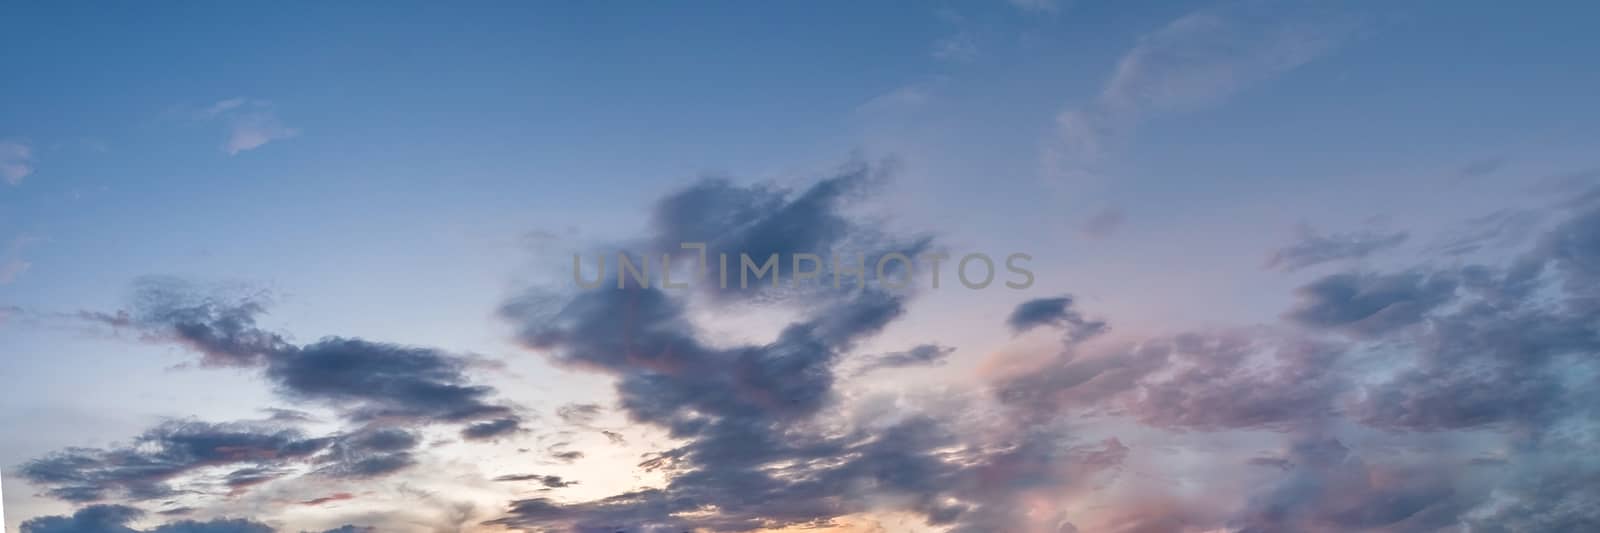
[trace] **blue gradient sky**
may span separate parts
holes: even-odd
[[[630,240],[649,226],[652,203],[706,175],[804,188],[849,160],[892,161],[895,177],[861,207],[888,231],[933,234],[953,252],[1031,253],[1038,283],[1027,291],[943,289],[918,295],[902,320],[853,349],[879,354],[933,341],[957,348],[944,366],[863,377],[840,386],[847,405],[872,391],[986,387],[975,378],[1009,354],[1054,350],[1053,340],[1014,336],[1002,323],[1022,301],[1070,293],[1079,307],[1111,323],[1118,338],[1277,323],[1296,302],[1296,289],[1332,272],[1506,263],[1533,236],[1462,255],[1439,254],[1437,245],[1478,218],[1504,209],[1555,214],[1561,183],[1593,178],[1600,133],[1597,9],[1586,3],[1423,2],[1275,3],[1049,1],[921,3],[311,3],[7,4],[0,10],[0,323],[0,455],[8,532],[27,519],[74,510],[12,472],[55,449],[122,443],[164,419],[241,420],[287,403],[251,370],[198,368],[191,352],[132,329],[107,329],[74,314],[127,308],[137,281],[153,274],[189,280],[209,290],[269,293],[273,309],[261,325],[304,344],[330,334],[441,348],[500,362],[472,372],[509,400],[543,416],[527,438],[546,444],[554,408],[571,403],[614,404],[612,376],[560,368],[520,343],[496,309],[528,287],[566,284],[570,253]],[[491,483],[461,479],[522,469],[518,442],[439,444],[424,474],[377,482],[431,485],[476,503],[476,521],[493,519],[514,495]],[[1274,445],[1281,434],[1244,431],[1175,437],[1137,423],[1114,420],[1081,433],[1178,454],[1129,460],[1195,482],[1216,474],[1210,458]],[[629,446],[541,469],[583,481],[562,496],[577,502],[663,481],[632,469],[637,455],[670,446],[662,431],[608,410],[605,423],[628,429]],[[231,499],[197,515],[258,518],[288,530],[334,527],[405,502],[398,492],[307,512],[279,503],[322,496],[294,493],[261,500]],[[1405,234],[1404,243],[1292,270],[1265,266],[1306,232]],[[793,315],[696,307],[699,325],[722,342],[766,340]],[[891,530],[928,531],[915,519],[877,510],[839,519],[843,531],[878,520]],[[1094,512],[1070,506],[1082,531],[1096,530]],[[325,432],[340,428],[336,417],[309,407]],[[589,434],[571,445],[605,448]]]

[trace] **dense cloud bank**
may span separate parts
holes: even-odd
[[[1597,387],[1596,275],[1600,272],[1600,210],[1574,207],[1531,248],[1504,264],[1425,264],[1399,271],[1350,271],[1326,275],[1303,285],[1282,323],[1155,336],[1117,335],[1068,296],[1023,301],[1003,324],[1019,334],[1046,327],[1061,332],[1058,353],[1002,366],[989,377],[987,397],[958,406],[898,405],[910,411],[886,419],[854,418],[838,398],[838,370],[856,343],[893,323],[912,295],[863,289],[832,296],[764,343],[718,348],[698,337],[685,309],[695,301],[648,289],[598,289],[577,294],[559,307],[532,309],[531,299],[509,302],[503,314],[519,326],[521,342],[567,366],[614,376],[621,407],[633,420],[662,428],[684,443],[640,465],[668,473],[667,485],[583,503],[537,498],[518,501],[495,523],[535,530],[610,531],[736,530],[827,524],[858,513],[900,511],[951,531],[1205,531],[1430,531],[1461,526],[1477,531],[1574,531],[1600,528],[1593,491],[1578,489],[1596,474],[1593,401]],[[1093,421],[1165,432],[1175,444],[1199,433],[1242,433],[1282,442],[1284,450],[1238,462],[1262,467],[1268,483],[1243,496],[1164,494],[1096,499],[1140,512],[1140,518],[1111,523],[1088,515],[1079,526],[1064,503],[1124,474],[1130,448],[1120,440],[1084,441],[1069,429]],[[742,221],[740,225],[671,224],[673,238],[725,241],[761,224],[739,199],[766,193],[715,182],[673,195],[665,209],[694,204],[698,218]],[[1405,233],[1315,234],[1307,231],[1302,242],[1276,253],[1273,266],[1289,272],[1336,260],[1365,257],[1404,243]],[[933,345],[863,359],[867,369],[938,362],[945,351]],[[1455,453],[1418,453],[1430,446],[1451,446]],[[1352,447],[1381,440],[1390,446]]]
[[[665,482],[586,501],[545,494],[581,481],[558,475],[505,472],[489,476],[501,486],[530,485],[537,492],[514,501],[484,525],[531,531],[630,532],[729,531],[837,525],[856,517],[892,513],[950,532],[1199,531],[1600,531],[1595,405],[1600,387],[1600,202],[1552,209],[1550,226],[1509,260],[1488,264],[1427,260],[1393,271],[1354,270],[1323,275],[1301,285],[1278,323],[1183,332],[1121,333],[1067,294],[1025,300],[991,326],[1020,338],[1054,337],[1050,350],[992,355],[975,390],[889,397],[848,397],[846,379],[945,362],[955,349],[930,340],[901,352],[858,354],[865,342],[898,323],[917,294],[873,285],[762,296],[763,288],[727,295],[609,286],[557,295],[542,291],[511,298],[499,311],[520,344],[562,368],[606,376],[614,385],[616,406],[627,419],[671,437],[669,446],[643,457],[636,468],[661,475]],[[435,350],[336,337],[301,346],[256,326],[260,303],[196,300],[156,285],[133,312],[94,318],[192,347],[208,365],[256,369],[288,400],[329,406],[357,430],[313,439],[291,428],[173,422],[151,430],[126,448],[65,450],[29,463],[23,474],[61,500],[145,500],[170,494],[202,468],[226,467],[221,485],[246,487],[290,469],[337,477],[379,476],[409,466],[419,443],[411,428],[437,423],[459,428],[464,439],[512,438],[525,429],[517,411],[465,377],[470,358]],[[714,242],[712,248],[865,246],[867,252],[936,246],[929,239],[886,235],[843,211],[842,202],[882,171],[855,165],[802,191],[708,181],[669,195],[656,206],[646,242]],[[696,323],[697,310],[706,305],[778,310],[790,320],[765,340],[715,343]],[[1400,244],[1403,236],[1327,235],[1279,253],[1283,271],[1373,254]],[[103,523],[126,532],[132,508],[94,506],[71,516],[36,519],[25,532],[98,531],[74,524]],[[556,411],[568,426],[591,429],[605,409],[597,404],[569,404]],[[174,523],[152,531],[258,531],[253,522]]]

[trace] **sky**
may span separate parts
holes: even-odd
[[[1600,530],[1600,321],[1600,71],[1590,3],[1165,1],[1015,0],[1010,2],[31,3],[0,5],[0,459],[6,532],[73,533],[834,531],[839,532],[1527,532]],[[777,254],[779,284],[720,288],[714,257]],[[617,277],[619,256],[652,261],[648,285]],[[820,278],[796,281],[793,257],[815,253]],[[994,282],[971,288],[959,276],[983,277],[976,254],[994,262]],[[713,261],[702,271],[686,243],[699,243]]]

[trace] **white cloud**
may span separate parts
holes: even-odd
[[[13,186],[18,185],[28,176],[32,174],[34,167],[31,147],[20,142],[10,141],[0,141],[0,179]]]
[[[224,149],[230,155],[257,148],[275,140],[287,139],[299,135],[299,130],[285,126],[272,114],[263,112],[250,114],[233,119]]]
[[[12,283],[33,265],[29,262],[19,257],[22,249],[38,240],[31,236],[24,235],[14,238],[0,253],[0,285],[6,285]]]
[[[875,97],[857,107],[855,111],[861,114],[876,114],[910,110],[919,108],[928,105],[934,98],[932,85],[938,81],[906,85]]]
[[[1060,11],[1060,6],[1056,0],[1009,0],[1010,4],[1019,9],[1026,12],[1037,13],[1054,13]]]
[[[1057,137],[1046,155],[1053,172],[1066,177],[1093,177],[1113,146],[1129,138],[1141,123],[1161,114],[1192,111],[1218,105],[1246,88],[1273,78],[1330,52],[1348,35],[1349,25],[1301,16],[1262,13],[1258,10],[1210,9],[1189,14],[1143,37],[1119,61],[1113,73],[1095,99],[1087,105],[1062,111],[1057,117]]]
[[[261,147],[273,141],[291,138],[299,135],[300,131],[284,124],[277,116],[270,102],[245,98],[233,98],[216,102],[202,112],[206,118],[224,121],[228,129],[222,149],[231,156],[246,151]]]
[[[969,32],[964,31],[938,40],[934,43],[932,54],[936,59],[947,61],[969,61],[975,59],[978,55],[978,47],[975,37]]]
[[[233,98],[220,101],[214,104],[205,111],[206,116],[214,117],[226,112],[231,111],[254,101],[244,98]]]
[[[0,263],[0,285],[5,285],[13,282],[31,266],[31,263],[18,259],[14,259]]]

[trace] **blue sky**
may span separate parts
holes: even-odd
[[[1518,438],[1591,432],[1592,414],[1569,410],[1474,417],[1475,423],[1408,428],[1398,421],[1444,418],[1434,403],[1399,403],[1424,412],[1386,418],[1379,394],[1427,374],[1450,324],[1474,322],[1485,275],[1511,286],[1518,265],[1541,264],[1541,300],[1499,305],[1494,325],[1552,312],[1543,320],[1583,331],[1537,331],[1525,346],[1561,346],[1514,366],[1540,376],[1559,364],[1574,381],[1562,404],[1582,403],[1593,387],[1592,346],[1568,346],[1565,335],[1588,335],[1583,188],[1596,180],[1600,89],[1594,7],[1567,1],[1533,8],[1495,2],[391,3],[18,5],[0,7],[0,441],[8,531],[42,515],[69,516],[84,505],[126,505],[150,512],[186,508],[180,519],[247,518],[283,531],[375,526],[379,531],[788,526],[815,520],[843,531],[1016,527],[1020,531],[1247,530],[1265,526],[1250,502],[1283,501],[1301,522],[1269,524],[1304,531],[1353,529],[1326,516],[1344,496],[1353,501],[1394,496],[1335,468],[1226,473],[1242,462],[1337,446],[1361,458],[1368,478],[1416,470],[1431,483],[1445,467],[1384,455],[1397,449],[1447,445],[1467,458],[1496,457],[1519,466],[1500,474],[1438,478],[1456,493],[1515,499],[1526,480],[1569,459]],[[595,505],[600,498],[640,490],[713,497],[693,474],[725,471],[692,453],[713,438],[680,428],[685,420],[640,410],[626,385],[651,371],[585,351],[582,305],[608,308],[607,296],[577,294],[569,283],[571,254],[614,250],[666,235],[731,240],[748,237],[737,225],[701,236],[663,222],[663,198],[694,198],[704,178],[724,179],[746,197],[784,203],[829,182],[854,192],[798,216],[838,217],[852,233],[905,241],[930,235],[936,246],[955,252],[1032,255],[1037,284],[1027,289],[917,291],[893,320],[828,347],[808,371],[836,376],[803,414],[762,411],[783,422],[847,427],[894,448],[885,404],[902,412],[938,412],[941,398],[1034,437],[1024,426],[1058,427],[1061,461],[1039,466],[1100,477],[1092,484],[1053,480],[1008,485],[1002,500],[939,492],[969,518],[905,503],[933,492],[870,490],[860,506],[803,500],[794,507],[761,514],[722,503],[723,516],[647,515]],[[256,489],[157,499],[113,491],[92,502],[52,494],[60,486],[35,471],[69,447],[112,450],[176,423],[248,422],[263,427],[358,442],[363,436],[394,429],[418,436],[415,465],[380,477],[339,479],[323,463],[269,465],[286,473]],[[396,398],[315,392],[284,376],[314,365],[298,357],[342,353],[317,339],[335,336],[375,343],[350,352],[404,359],[396,345],[436,350],[444,381],[478,384],[493,392],[474,401],[515,415],[461,420],[407,404],[403,421],[356,413]],[[1148,395],[1195,365],[1224,367],[1230,376],[1313,367],[1338,383],[1290,383],[1314,391],[1341,415],[1198,422]],[[787,325],[827,329],[821,314],[873,303],[865,297],[745,301],[672,294],[691,339],[660,339],[707,358],[682,369],[740,353],[731,346],[778,346]],[[1423,531],[1473,522],[1480,529],[1522,523],[1464,495],[1366,530]],[[186,338],[184,319],[251,317],[247,328],[283,344],[246,357]],[[1088,360],[1134,374],[1123,392],[1079,398],[1073,377]],[[1185,332],[1215,340],[1213,357],[1141,366],[1138,346],[1186,351]],[[1237,501],[1212,501],[1189,486],[1321,486],[1321,497],[1270,491]],[[919,346],[938,360],[853,375],[850,369]],[[533,470],[581,483],[546,492],[492,480]],[[1120,512],[1161,508],[1183,528],[1133,529]],[[1267,362],[1226,358],[1228,339],[1281,348]],[[493,439],[472,439],[458,425],[514,419],[519,427]],[[1055,312],[1037,324],[1009,328],[1005,320],[1031,300]],[[726,422],[748,414],[686,403],[679,415]],[[639,456],[682,450],[680,469],[638,469]],[[1324,367],[1287,354],[1330,343],[1343,355]],[[164,483],[199,487],[228,472],[188,470]],[[263,420],[266,408],[302,409],[316,421]],[[530,293],[573,304],[523,315]],[[1140,472],[1175,481],[1148,501]],[[1072,464],[1080,454],[1121,457],[1104,469]],[[596,406],[595,417],[559,417],[562,406]],[[1108,322],[1092,339],[1072,339],[1085,323]],[[852,169],[867,168],[889,180],[858,184]],[[708,195],[708,217],[738,202]],[[1354,311],[1318,308],[1319,297],[1344,300]],[[156,532],[168,515],[126,521]],[[581,449],[581,460],[530,457]],[[1507,420],[1536,417],[1547,426],[1519,428]]]

